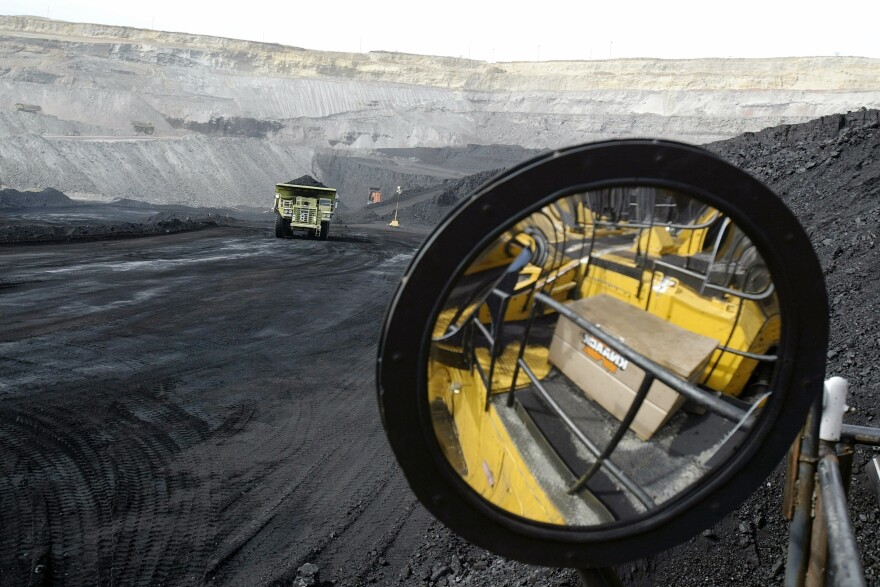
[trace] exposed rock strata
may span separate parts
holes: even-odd
[[[368,182],[381,181],[384,189],[419,186],[507,164],[505,160],[489,161],[480,169],[440,170],[376,155],[375,149],[506,144],[541,149],[618,136],[655,136],[702,143],[785,123],[794,123],[861,107],[880,108],[880,60],[863,58],[715,59],[673,60],[634,59],[591,61],[489,63],[466,59],[380,52],[360,53],[327,52],[213,37],[9,16],[0,17],[0,129],[4,162],[3,183],[19,189],[40,189],[50,184],[69,193],[88,192],[160,202],[175,201],[207,205],[232,203],[257,204],[277,178],[310,173],[328,183],[344,176],[350,184],[342,194],[344,204],[358,206]],[[39,105],[39,112],[16,110],[15,103]],[[349,166],[339,159],[355,152],[360,160]],[[373,170],[361,180],[349,171],[354,168]],[[320,160],[331,161],[338,171],[326,171]],[[152,124],[149,137],[137,123]]]

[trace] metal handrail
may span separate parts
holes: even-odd
[[[718,218],[717,213],[713,218],[706,222],[698,224],[685,224],[659,223],[629,222],[619,222],[596,220],[593,223],[594,226],[598,226],[618,228],[638,228],[638,229],[655,227],[668,228],[679,230],[687,230],[692,229],[697,230],[710,227]]]
[[[784,584],[788,587],[801,587],[806,583],[824,585],[827,577],[831,579],[833,585],[863,587],[866,582],[849,513],[845,484],[841,471],[840,458],[851,457],[854,444],[880,445],[880,428],[842,424],[843,410],[836,410],[834,404],[845,405],[847,382],[839,377],[826,380],[824,397],[818,398],[813,406],[800,443],[800,450],[793,453],[797,460],[796,470],[791,467],[786,482],[791,491],[798,492],[794,512],[785,514],[791,518],[787,565]]]
[[[760,301],[769,297],[775,292],[775,286],[771,283],[766,290],[757,294],[751,294],[736,290],[730,288],[709,283],[705,281],[708,277],[703,274],[680,267],[676,265],[659,260],[655,260],[653,265],[667,268],[691,277],[704,280],[703,288],[709,289],[744,299],[755,301]]]
[[[834,546],[829,548],[830,570],[836,584],[851,587],[862,587],[866,584],[853,529],[849,516],[844,486],[837,457],[833,454],[828,454],[818,462],[818,479],[821,492],[821,500],[828,538],[828,544]]]
[[[854,444],[862,444],[872,446],[880,446],[880,429],[871,427],[843,424],[841,431],[841,441]]]
[[[728,346],[719,344],[717,348],[721,351],[759,361],[771,362],[775,362],[779,359],[777,355],[773,355],[753,353],[732,348]]]
[[[648,510],[656,506],[656,502],[634,481],[618,466],[606,456],[602,457],[603,453],[583,432],[552,397],[525,361],[518,358],[517,364],[527,376],[546,403],[559,417],[596,459],[603,458],[604,469],[624,488],[634,495],[639,502]],[[475,323],[483,336],[489,343],[491,348],[495,346],[495,341],[486,327],[477,320]],[[491,388],[491,381],[487,381],[485,373],[479,361],[475,361],[479,373],[487,389],[487,404]],[[493,366],[496,358],[493,354],[490,365],[490,373],[494,370]]]

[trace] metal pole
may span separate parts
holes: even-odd
[[[824,587],[828,576],[829,539],[828,520],[825,511],[825,497],[821,484],[815,488],[815,495],[814,516],[806,582],[806,587]],[[825,438],[831,432],[830,436],[835,436],[834,430],[839,430],[839,424],[828,422],[826,418],[829,410],[829,402],[826,394],[823,410],[823,423],[820,427],[820,438],[819,454],[823,457],[835,454],[840,465],[840,471],[844,478],[852,473],[850,465],[853,452],[852,447],[838,444]],[[845,498],[848,489],[845,485],[842,489]],[[830,424],[831,428],[826,427],[826,423]],[[842,411],[839,420],[842,422]]]
[[[823,496],[821,489],[816,487],[816,498],[810,543],[810,549],[807,572],[805,579],[805,587],[824,587],[825,583],[827,565],[828,541],[827,523],[822,506]],[[824,441],[819,450],[825,450]]]
[[[845,442],[876,446],[880,446],[880,428],[843,424],[841,431],[841,437]]]
[[[790,532],[786,568],[784,582],[785,587],[803,587],[805,579],[812,526],[812,501],[814,488],[815,465],[818,454],[819,428],[822,410],[822,397],[816,399],[806,424],[806,431],[801,442],[801,449],[797,467],[795,511],[790,527]]]
[[[827,578],[833,584],[859,587],[866,584],[847,508],[846,488],[841,475],[841,466],[834,449],[839,448],[849,476],[849,462],[853,447],[838,444],[844,434],[842,422],[845,411],[848,382],[840,377],[833,377],[825,381],[822,399],[814,404],[808,423],[809,432],[805,435],[801,447],[797,478],[797,504],[791,526],[788,563],[786,567],[785,587],[799,587],[803,585],[805,572],[808,566],[807,585],[824,585]],[[814,488],[817,500],[815,520],[810,518]],[[818,467],[818,487],[814,487],[816,474]],[[822,459],[818,459],[821,450]]]
[[[829,571],[833,584],[860,587],[866,585],[857,546],[849,516],[844,486],[836,455],[830,454],[821,459],[818,466],[818,478],[823,497],[822,502],[823,512],[827,521],[828,542],[834,546],[829,549],[830,566]]]

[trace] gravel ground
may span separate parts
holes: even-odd
[[[409,231],[340,228],[326,241],[274,238],[271,225],[255,224],[128,239],[0,246],[0,295],[4,310],[0,328],[0,585],[288,585],[335,581],[339,585],[363,585],[386,568],[397,577],[430,521],[406,485],[385,440],[372,391],[378,328],[392,287],[423,236]]]

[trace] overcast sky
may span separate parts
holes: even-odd
[[[880,0],[783,2],[768,0],[738,0],[734,2],[693,1],[617,0],[568,2],[546,1],[524,3],[471,0],[441,0],[436,2],[361,0],[303,0],[283,3],[276,0],[250,0],[230,3],[177,0],[0,0],[0,14],[28,14],[70,21],[109,24],[272,42],[320,50],[355,51],[385,50],[496,61],[654,57],[665,58],[842,55],[880,58]]]

